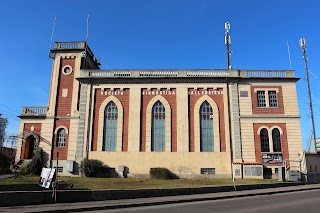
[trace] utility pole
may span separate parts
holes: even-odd
[[[301,38],[299,41],[301,49],[303,54],[303,58],[305,66],[306,79],[308,90],[309,107],[310,111],[311,118],[312,124],[312,128],[311,130],[313,138],[314,151],[317,152],[316,141],[316,136],[314,120],[313,110],[312,103],[311,92],[309,78],[309,72],[307,63],[306,48],[306,40],[305,38]]]
[[[231,69],[231,60],[230,62],[231,56],[230,46],[231,44],[231,39],[229,35],[230,25],[230,23],[226,22],[225,25],[225,31],[226,29],[225,36],[225,40],[227,56],[227,69]]]

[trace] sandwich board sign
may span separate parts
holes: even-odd
[[[55,179],[55,168],[42,168],[42,170],[39,182],[39,186],[46,188],[50,188],[51,184]]]

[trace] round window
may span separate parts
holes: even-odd
[[[65,74],[67,74],[71,73],[71,68],[69,67],[65,67],[63,71],[64,71]]]

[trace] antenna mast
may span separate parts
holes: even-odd
[[[230,47],[231,45],[231,39],[229,35],[230,25],[230,23],[226,22],[225,25],[225,31],[226,29],[225,36],[225,41],[227,53],[227,69],[231,69],[231,61],[230,63],[231,55]]]
[[[313,139],[312,141],[314,146],[314,151],[317,152],[316,141],[316,134],[315,129],[314,118],[312,104],[311,92],[310,87],[309,76],[308,72],[309,73],[308,69],[306,53],[306,40],[305,38],[301,38],[299,41],[301,49],[303,54],[303,58],[305,66],[306,79],[308,90],[308,94],[309,104],[311,119],[312,123],[312,127],[311,131]]]
[[[53,56],[50,51],[52,47],[53,37],[54,39],[54,33],[56,21],[56,17],[54,17],[53,28],[52,29],[52,33],[50,41],[49,54],[49,58],[53,58]]]

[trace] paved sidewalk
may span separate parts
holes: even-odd
[[[284,187],[261,189],[240,191],[226,192],[203,194],[188,195],[178,196],[158,197],[150,198],[128,199],[119,200],[97,201],[84,202],[70,203],[59,203],[55,204],[35,205],[24,206],[2,207],[0,208],[0,212],[66,212],[89,211],[108,209],[125,208],[130,207],[147,206],[165,204],[188,202],[211,200],[214,200],[239,197],[272,194],[299,191],[320,189],[320,184],[311,184],[309,185],[305,185]]]

